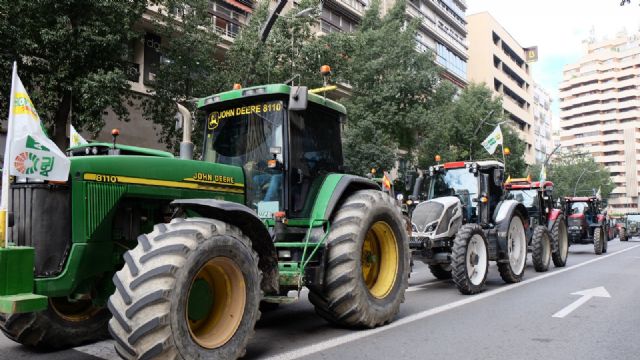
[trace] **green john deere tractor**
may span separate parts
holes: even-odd
[[[199,100],[198,108],[207,117],[202,161],[190,160],[189,135],[182,144],[181,159],[159,151],[113,144],[91,144],[70,149],[71,169],[67,183],[15,181],[12,185],[11,245],[0,250],[0,329],[13,341],[39,348],[71,347],[108,336],[107,328],[116,341],[116,351],[124,358],[236,358],[243,355],[258,317],[260,302],[282,303],[294,300],[285,294],[306,287],[318,314],[332,323],[348,327],[373,327],[390,322],[397,314],[407,286],[410,264],[407,231],[398,205],[371,180],[342,173],[341,127],[345,116],[344,106],[309,92],[306,88],[277,84],[233,90]]]

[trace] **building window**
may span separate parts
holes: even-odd
[[[444,67],[451,72],[461,78],[466,80],[467,65],[466,61],[461,58],[448,49],[447,47],[440,43],[436,43],[436,62],[440,65]]]

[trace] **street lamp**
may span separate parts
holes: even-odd
[[[584,169],[581,173],[576,182],[575,187],[574,185],[573,195],[575,198],[576,194],[576,190],[579,183],[583,175],[587,172],[592,173],[596,173],[597,171],[598,170],[591,171],[587,171],[587,169]]]

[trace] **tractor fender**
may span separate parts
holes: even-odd
[[[494,212],[493,221],[497,230],[498,250],[500,252],[506,252],[507,246],[507,235],[511,217],[516,213],[521,216],[525,230],[527,230],[529,223],[528,213],[526,207],[517,201],[515,200],[502,200],[497,206]],[[500,253],[498,257],[502,257]]]
[[[365,178],[353,175],[337,174],[331,174],[326,177],[317,195],[312,214],[312,219],[320,219],[329,220],[339,204],[345,197],[354,192],[359,190],[370,189],[379,190],[381,186],[373,181]]]
[[[548,217],[548,221],[547,226],[548,224],[548,229],[551,231],[555,223],[558,218],[562,213],[563,212],[559,209],[551,209],[551,210]]]
[[[279,276],[276,251],[270,234],[267,228],[255,211],[242,204],[227,201],[210,199],[182,199],[171,202],[172,207],[184,210],[192,210],[202,216],[223,221],[238,227],[241,231],[251,239],[253,249],[258,253],[259,259],[258,265],[263,274],[262,284],[262,290],[266,293],[278,292],[278,280]]]

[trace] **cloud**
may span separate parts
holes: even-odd
[[[532,65],[532,75],[535,81],[544,87],[552,96],[555,103],[554,109],[557,116],[558,87],[562,79],[562,69],[564,65],[578,61],[585,51],[583,41],[591,36],[592,28],[597,40],[604,37],[613,38],[621,30],[625,28],[629,33],[640,32],[640,6],[634,0],[630,5],[619,6],[619,0],[600,0],[596,1],[574,0],[532,0],[528,1],[500,0],[467,0],[467,15],[487,10],[521,46],[525,47],[538,45],[539,51],[539,61]]]

